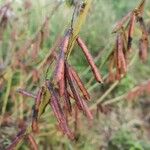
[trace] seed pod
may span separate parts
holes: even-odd
[[[28,137],[28,139],[30,143],[34,150],[38,150],[38,146],[35,140],[31,134],[29,134]]]
[[[116,74],[115,76],[116,80],[120,80],[121,78],[121,72],[122,71],[118,70],[117,69]]]
[[[64,81],[64,77],[63,75],[61,79],[58,83],[59,89],[59,95],[62,97],[64,94],[65,87],[64,83],[65,85]]]
[[[121,64],[122,66],[121,62],[122,56],[123,46],[123,42],[120,34],[117,35],[117,40],[116,44],[117,48],[117,65],[118,69],[121,69]]]
[[[122,57],[121,62],[122,66],[121,69],[121,73],[124,74],[127,72],[127,63],[125,59],[124,54],[122,52]]]
[[[61,48],[64,52],[66,54],[67,53],[69,41],[72,31],[70,28],[66,33],[63,40],[61,47]]]
[[[60,104],[58,100],[58,94],[56,90],[54,88],[53,90],[53,85],[49,82],[47,82],[47,86],[49,90],[52,94],[52,98],[51,99],[50,104],[55,115],[59,124],[60,128],[61,128],[63,133],[67,135],[70,139],[74,139],[74,135],[73,134],[70,130],[67,123],[66,119]]]
[[[33,94],[28,92],[23,89],[19,89],[16,91],[24,96],[31,97],[35,99],[36,99],[36,95]]]
[[[75,70],[75,69],[70,67],[70,71],[71,71],[73,77],[81,91],[86,100],[90,99],[90,95],[89,94],[84,86],[84,85],[80,78]]]
[[[83,100],[84,111],[86,116],[87,116],[88,119],[92,120],[93,118],[93,116],[87,105],[85,101]]]
[[[134,29],[136,18],[135,13],[132,13],[130,20],[129,28],[128,35],[128,47],[127,45],[128,51],[130,51],[132,44],[132,39],[134,31]]]
[[[67,77],[68,82],[70,86],[70,88],[73,94],[74,99],[75,97],[76,103],[77,105],[80,110],[84,110],[83,107],[83,101],[79,94],[77,90],[73,79],[72,74],[68,65],[69,64],[65,64],[65,69]]]
[[[95,77],[95,78],[97,81],[102,83],[102,81],[103,83],[102,78],[99,72],[97,67],[96,66],[92,57],[87,47],[80,37],[76,37],[78,38],[76,39],[78,44],[81,48],[86,57],[86,58],[88,62],[91,67],[93,73]]]
[[[7,150],[14,150],[16,148],[26,135],[26,129],[22,129],[17,135],[13,141],[6,149]]]
[[[66,33],[66,34],[61,44],[60,49],[60,54],[58,59],[56,68],[55,73],[57,83],[58,82],[63,78],[64,74],[64,65],[65,55],[67,52],[69,41],[70,36],[71,34],[71,30],[69,29]]]
[[[125,74],[127,70],[127,67],[125,57],[123,51],[123,42],[122,35],[120,34],[118,34],[117,39],[117,67],[119,68],[116,68],[120,71],[118,72]]]
[[[138,23],[139,22],[142,33],[142,36],[140,40],[139,41],[139,56],[144,63],[147,59],[148,55],[148,42],[149,44],[148,39],[148,33],[146,27],[146,26],[142,17],[139,17],[138,19]]]
[[[62,113],[61,115],[62,111],[63,110],[61,110],[59,105],[55,97],[53,96],[52,96],[50,104],[55,115],[59,123],[65,122],[64,119],[63,117],[62,119]]]
[[[38,132],[39,129],[38,124],[38,118],[37,120],[38,113],[35,109],[33,112],[32,119],[32,131],[34,132]]]
[[[127,59],[128,49],[127,48],[128,38],[127,40],[128,36],[128,35],[127,31],[123,31],[122,33],[123,47],[123,53],[126,61]]]
[[[115,76],[114,75],[113,70],[115,63],[114,59],[111,55],[109,62],[109,82],[113,82],[115,80]]]
[[[147,53],[148,46],[146,42],[142,39],[140,39],[139,42],[139,56],[144,63],[147,59],[148,57],[148,51]]]
[[[66,109],[71,115],[72,110],[71,101],[70,103],[70,98],[69,94],[67,90],[67,79],[65,77],[65,84],[64,97]]]
[[[64,60],[65,58],[64,51],[61,49],[59,57],[57,61],[55,72],[56,83],[57,82],[58,82],[63,78],[64,74]]]
[[[93,118],[91,112],[90,112],[86,103],[80,96],[76,88],[75,89],[75,84],[73,78],[70,67],[66,64],[66,66],[67,78],[71,89],[74,97],[76,101],[76,103],[79,109],[81,109],[86,115],[89,119],[92,119]]]
[[[44,87],[40,88],[42,89],[39,89],[35,102],[35,104],[33,108],[32,124],[32,128],[33,132],[37,132],[38,130],[38,119],[39,115],[38,117],[39,113],[39,107],[41,103],[41,100],[44,89]]]

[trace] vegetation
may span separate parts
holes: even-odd
[[[150,1],[142,0],[131,1],[117,0],[93,0],[65,0],[40,0],[36,1],[28,0],[21,1],[14,0],[10,1],[0,1],[0,105],[0,149],[8,149],[6,150],[19,149],[23,150],[30,149],[73,149],[89,150],[93,149],[110,150],[150,150],[149,138],[150,122],[150,103],[149,98],[150,88],[149,69],[150,61],[149,57],[150,13]]]

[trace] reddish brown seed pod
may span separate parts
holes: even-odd
[[[63,75],[61,79],[58,83],[59,91],[59,95],[62,97],[64,94],[65,87],[64,83],[65,85],[64,81],[64,77]]]
[[[64,52],[66,55],[67,52],[69,41],[72,31],[70,28],[66,33],[63,40],[61,47],[61,48]]]
[[[113,56],[111,56],[109,62],[109,67],[108,65],[109,71],[109,79],[108,77],[109,82],[113,82],[115,79],[114,73],[113,70],[115,63]]]
[[[77,90],[73,79],[72,74],[69,67],[67,63],[65,65],[65,69],[68,82],[70,86],[71,92],[72,90],[72,93],[77,105],[80,110],[84,110],[83,105],[83,101],[79,94]]]
[[[58,104],[54,96],[52,96],[50,103],[52,109],[56,117],[58,122],[60,123],[65,122],[61,120],[63,120],[61,113],[59,109]]]
[[[67,51],[69,42],[69,39],[71,34],[71,30],[69,29],[66,33],[63,40],[62,41],[60,48],[60,52],[59,57],[57,61],[56,70],[55,69],[56,82],[58,82],[63,78],[64,74],[64,67],[65,55]]]
[[[66,63],[66,68],[67,68],[66,70],[67,74],[67,78],[71,89],[74,97],[77,102],[77,104],[78,108],[82,110],[86,115],[89,119],[93,119],[93,117],[86,103],[80,96],[76,88],[75,87],[75,86],[71,70],[71,69]]]
[[[70,98],[66,90],[65,91],[65,99],[64,97],[65,101],[66,109],[67,109],[70,114],[71,114],[72,110]]]
[[[32,123],[31,128],[32,126],[32,131],[37,133],[39,130],[37,118],[33,118],[35,119],[32,119]]]
[[[90,96],[85,87],[83,83],[75,70],[75,69],[70,67],[70,71],[71,71],[73,77],[81,91],[86,100],[90,99]]]
[[[122,55],[122,59],[121,60],[122,66],[121,70],[122,74],[125,74],[127,71],[127,63],[125,59],[123,52]]]
[[[147,53],[148,46],[146,42],[142,39],[140,39],[139,42],[139,56],[144,63],[147,59],[148,57],[148,51]]]
[[[72,108],[69,94],[67,90],[67,79],[65,77],[65,85],[64,96],[65,106],[67,111],[71,114],[72,112]]]
[[[65,119],[65,117],[63,113],[60,109],[60,107],[56,100],[56,99],[53,95],[50,103],[50,104],[53,111],[56,117],[61,130],[64,134],[69,135],[67,136],[71,139],[75,138],[74,137],[72,133],[68,127],[67,123]]]
[[[38,146],[35,140],[31,134],[29,134],[28,137],[28,139],[32,148],[35,150],[38,150]]]
[[[132,43],[132,39],[134,31],[135,24],[136,18],[134,11],[131,16],[130,21],[128,33],[128,46],[127,47],[129,51],[130,51]]]
[[[148,33],[146,27],[146,26],[142,17],[139,17],[138,19],[138,23],[139,22],[142,34],[142,36],[140,40],[139,41],[139,56],[144,63],[147,59],[148,57],[148,42],[149,44],[148,39]]]
[[[88,119],[92,120],[93,118],[93,116],[87,105],[85,101],[83,99],[84,112]]]
[[[35,104],[33,108],[32,124],[32,128],[33,132],[37,132],[38,130],[38,124],[37,120],[38,122],[38,117],[39,107],[41,103],[41,99],[44,89],[44,87],[43,87],[41,88],[40,88],[37,94],[36,101],[35,99]]]
[[[49,82],[47,82],[47,86],[50,92],[52,93],[52,97],[50,103],[52,109],[56,117],[60,127],[61,128],[63,133],[67,135],[70,139],[74,139],[74,135],[69,128],[67,123],[66,118],[60,104],[58,100],[59,96],[57,92],[53,87],[53,85]]]
[[[123,47],[123,42],[120,34],[118,34],[117,37],[117,44],[116,42],[117,48],[117,65],[118,69],[121,69],[121,64],[122,66],[121,62]]]
[[[86,58],[88,62],[91,67],[93,73],[95,77],[95,78],[97,81],[102,83],[103,81],[101,76],[99,72],[97,67],[96,66],[92,57],[87,47],[80,37],[76,37],[78,38],[76,39],[78,44],[81,48],[86,57]]]
[[[6,149],[7,150],[14,150],[18,145],[21,140],[23,140],[23,139],[26,135],[26,129],[22,129],[17,135],[13,141]]]
[[[117,64],[118,70],[121,70],[121,73],[125,74],[127,70],[127,67],[125,57],[123,51],[123,47],[124,49],[123,44],[123,39],[121,34],[118,34],[117,39]]]
[[[36,99],[36,95],[33,94],[28,92],[23,89],[19,89],[16,91],[24,96],[31,97],[35,99]]]
[[[58,82],[63,78],[64,74],[64,65],[65,55],[63,50],[61,49],[59,57],[58,57],[55,71],[55,76],[56,82]]]

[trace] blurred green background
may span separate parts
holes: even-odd
[[[22,121],[23,118],[27,124],[31,122],[32,107],[34,103],[31,98],[22,97],[17,93],[17,89],[21,87],[31,92],[36,93],[39,86],[44,82],[47,68],[39,70],[41,74],[38,77],[38,66],[48,54],[58,37],[64,34],[65,29],[69,27],[70,22],[74,8],[66,5],[65,1],[57,0],[14,0],[10,6],[7,19],[6,20],[6,25],[1,22],[0,31],[0,113],[1,120],[4,116],[6,119],[0,128],[0,149],[4,149],[10,144],[13,137],[17,134],[18,128]],[[56,127],[56,121],[50,109],[47,109],[40,121],[40,133],[33,135],[41,150],[64,150],[115,150],[150,150],[150,102],[148,94],[144,94],[133,101],[127,101],[123,98],[118,102],[114,103],[111,107],[112,111],[107,114],[100,113],[98,118],[96,117],[90,126],[87,120],[83,115],[81,118],[78,131],[78,139],[75,141],[70,141],[59,132]],[[104,63],[105,58],[107,57],[112,48],[115,43],[115,35],[110,33],[112,30],[115,23],[130,11],[136,7],[140,1],[138,0],[93,0],[89,14],[86,21],[81,30],[80,35],[84,40],[93,56],[97,65],[101,71],[103,76],[108,75],[108,62]],[[104,101],[122,96],[136,86],[149,80],[150,70],[150,59],[145,63],[143,64],[138,57],[138,41],[140,33],[137,26],[134,35],[134,42],[133,47],[134,51],[131,55],[131,60],[132,62],[127,74],[113,89],[103,100]],[[104,94],[112,85],[108,83],[101,85],[97,84],[92,78],[92,74],[85,59],[81,50],[75,45],[69,61],[77,70],[84,82],[92,97],[88,107],[92,107]],[[32,53],[34,49],[34,45],[28,46],[29,41],[36,36],[47,16],[51,16],[47,25],[45,38],[35,55]],[[144,19],[148,29],[150,29],[150,1],[147,0],[146,6],[144,14]],[[29,144],[25,141],[19,149],[21,150],[25,150],[29,149]],[[0,4],[1,8],[7,1],[1,0]],[[52,74],[53,64],[51,69],[48,72],[48,77]],[[25,51],[20,54],[17,53],[21,49]],[[22,65],[18,65],[20,60]],[[73,128],[73,124],[69,126]]]

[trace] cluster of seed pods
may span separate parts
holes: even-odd
[[[109,80],[112,81],[118,79],[116,80],[120,80],[122,76],[126,74],[127,70],[128,55],[132,50],[132,46],[133,36],[135,28],[136,23],[139,23],[140,30],[142,34],[141,33],[141,37],[139,40],[139,55],[140,59],[144,62],[147,60],[148,48],[148,32],[142,16],[143,15],[145,0],[142,0],[138,7],[131,12],[130,12],[124,17],[119,21],[117,23],[113,30],[113,33],[117,33],[116,41],[113,52],[112,53],[110,57],[109,70]],[[116,73],[114,73],[114,72],[114,67],[116,71]]]
[[[62,41],[60,46],[60,50],[58,56],[56,53],[56,66],[54,72],[53,82],[47,81],[46,80],[46,85],[48,89],[52,96],[50,102],[51,107],[58,121],[59,126],[63,133],[67,135],[70,139],[74,139],[74,135],[68,127],[67,118],[68,115],[72,115],[72,111],[75,107],[76,106],[78,110],[82,111],[85,115],[90,121],[93,117],[87,105],[86,101],[90,99],[90,96],[88,92],[78,74],[74,68],[69,64],[67,59],[69,40],[72,33],[73,32],[69,29],[66,33]],[[102,82],[102,78],[99,72],[87,47],[80,37],[77,37],[76,40],[78,44],[82,50],[91,68],[96,80],[101,83]],[[60,104],[60,99],[63,99],[64,104],[62,109],[62,104]]]
[[[54,73],[51,79],[46,80],[44,85],[40,88],[36,95],[25,91],[21,89],[17,91],[23,95],[31,97],[35,99],[35,103],[33,108],[32,123],[31,128],[33,132],[37,132],[39,128],[38,127],[38,121],[47,106],[50,106],[57,120],[59,127],[63,134],[67,135],[69,139],[74,139],[75,135],[72,131],[69,126],[68,120],[68,116],[73,116],[73,113],[75,113],[75,122],[77,125],[78,112],[82,112],[89,120],[93,120],[93,115],[88,107],[87,103],[90,98],[90,96],[87,90],[75,69],[68,61],[68,56],[70,49],[69,45],[71,41],[72,33],[72,29],[68,29],[64,36],[57,44],[59,45],[59,49],[58,54],[55,47],[50,54],[46,59],[42,66],[46,65],[47,63],[50,65],[55,61]],[[110,57],[109,72],[109,76],[111,81],[118,79],[119,80],[122,76],[126,74],[127,70],[127,62],[128,55],[132,48],[132,42],[134,30],[136,22],[138,22],[142,33],[141,37],[139,41],[139,55],[143,62],[147,59],[148,39],[148,33],[142,16],[145,2],[145,0],[142,0],[139,6],[134,10],[126,15],[122,20],[118,22],[113,31],[115,33],[117,33],[116,41],[114,49]],[[98,69],[95,64],[93,59],[85,43],[78,35],[75,40],[83,52],[97,82],[102,83],[103,81]],[[12,150],[23,138],[27,137],[34,147],[34,149],[38,149],[34,139],[28,131],[30,129],[26,128],[26,129],[19,133],[14,140],[7,150]],[[100,105],[98,110],[102,112],[107,114],[112,109],[108,108],[102,108]],[[114,74],[114,68],[116,72]]]
[[[59,43],[59,52],[57,55],[56,49],[52,50],[52,51],[47,59],[45,63],[50,63],[51,65],[53,61],[56,60],[56,64],[53,75],[52,80],[46,80],[44,85],[40,88],[36,95],[33,94],[25,91],[26,90],[20,89],[18,91],[19,93],[25,96],[31,97],[35,99],[35,103],[33,108],[32,123],[31,128],[33,132],[38,132],[39,128],[38,127],[38,121],[40,117],[44,111],[47,106],[50,106],[57,120],[59,128],[62,132],[64,134],[68,136],[68,138],[72,140],[75,139],[75,133],[72,132],[69,126],[68,121],[68,115],[73,116],[74,113],[75,115],[75,126],[77,126],[78,118],[78,112],[83,112],[83,114],[89,119],[87,120],[92,120],[93,116],[89,108],[88,107],[87,102],[90,98],[90,95],[87,90],[75,69],[68,63],[68,61],[67,57],[69,48],[68,48],[70,38],[72,34],[72,30],[69,29]],[[94,76],[96,80],[100,83],[104,82],[103,81],[98,69],[95,64],[91,54],[90,53],[87,47],[83,41],[80,37],[76,38],[77,43],[80,47],[84,54],[90,66]],[[28,128],[27,128],[20,133],[22,134],[17,135],[14,141],[8,148],[8,150],[12,148],[16,145],[23,139],[26,137],[33,143],[35,150],[36,148],[36,144],[34,138],[29,134],[28,133]],[[52,61],[48,60],[51,58]]]

